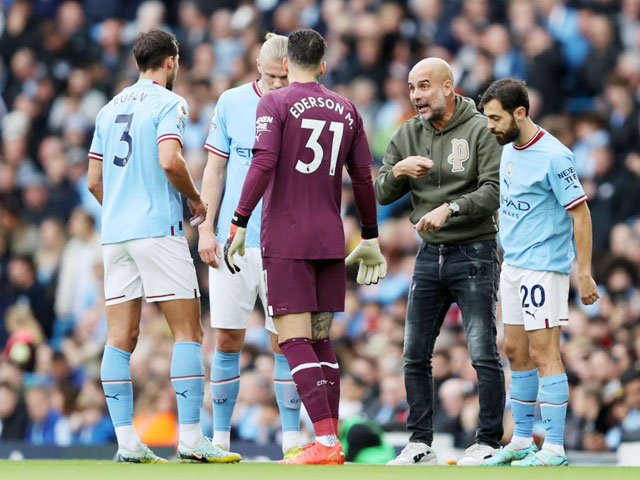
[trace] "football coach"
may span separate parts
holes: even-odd
[[[390,465],[437,464],[436,454],[431,446],[433,439],[433,385],[431,359],[435,342],[449,307],[455,302],[461,310],[470,358],[477,373],[480,411],[475,443],[467,449],[458,465],[479,465],[498,448],[503,434],[502,426],[505,398],[505,383],[496,342],[496,307],[499,273],[496,239],[499,198],[499,169],[501,148],[487,128],[487,119],[478,112],[473,101],[454,92],[454,81],[451,67],[441,58],[425,58],[413,67],[408,76],[409,96],[418,114],[400,126],[393,135],[384,155],[383,164],[375,183],[378,202],[388,205],[410,191],[413,209],[410,218],[422,240],[416,260],[409,296],[404,341],[403,362],[409,412],[407,427],[411,434],[410,442]]]

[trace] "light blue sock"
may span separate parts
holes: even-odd
[[[562,446],[563,444],[566,413],[569,394],[569,390],[567,377],[565,373],[541,378],[540,383],[541,384],[539,396],[542,419],[546,430],[545,443]]]
[[[539,374],[537,369],[525,371],[511,371],[511,379],[510,392],[512,413],[515,424],[514,436],[525,438],[531,438],[532,436],[536,403],[539,387]]]
[[[128,425],[132,425],[133,401],[133,393],[129,365],[131,353],[119,349],[112,346],[106,345],[103,354],[101,366],[101,378],[108,408],[114,427],[118,427]]]
[[[214,431],[230,431],[231,427],[231,419],[238,395],[240,376],[240,353],[225,353],[216,350],[213,363],[211,369],[211,385],[214,419]]]
[[[275,361],[274,388],[281,419],[282,427],[283,432],[300,430],[300,409],[301,401],[291,374],[289,366],[285,356],[281,354],[274,353]]]
[[[182,424],[188,424],[199,423],[200,419],[200,412],[202,404],[204,392],[204,369],[202,361],[201,344],[194,342],[176,342],[174,344],[171,368],[171,381],[176,393],[179,423]]]

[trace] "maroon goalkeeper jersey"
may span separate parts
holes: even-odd
[[[287,87],[268,93],[261,99],[257,110],[256,135],[251,166],[244,185],[238,208],[239,213],[248,216],[264,193],[261,228],[262,256],[295,259],[313,259],[344,258],[345,242],[341,214],[342,171],[345,164],[351,178],[357,207],[361,216],[361,224],[366,227],[377,227],[376,206],[371,171],[372,157],[360,115],[350,101],[315,82],[305,83],[294,82]]]

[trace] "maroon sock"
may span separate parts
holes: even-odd
[[[311,341],[309,338],[291,338],[279,344],[281,349],[287,360],[299,395],[314,425],[316,436],[336,434],[336,431],[331,420],[332,415],[327,396],[327,384]]]
[[[334,420],[335,427],[337,432],[337,426],[340,395],[340,373],[337,359],[333,350],[331,342],[329,338],[324,339],[311,342],[314,350],[322,369],[324,377],[327,381],[327,397],[331,413],[331,416]]]

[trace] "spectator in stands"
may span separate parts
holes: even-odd
[[[50,393],[47,388],[38,386],[28,391],[26,395],[26,401],[29,417],[29,421],[25,435],[25,441],[35,445],[60,445],[62,446],[71,444],[71,432],[68,420],[62,416],[59,412],[52,408],[51,403]]]
[[[0,382],[0,440],[9,441],[9,440],[20,441],[24,439],[28,420],[27,410],[19,390],[7,382]]]

